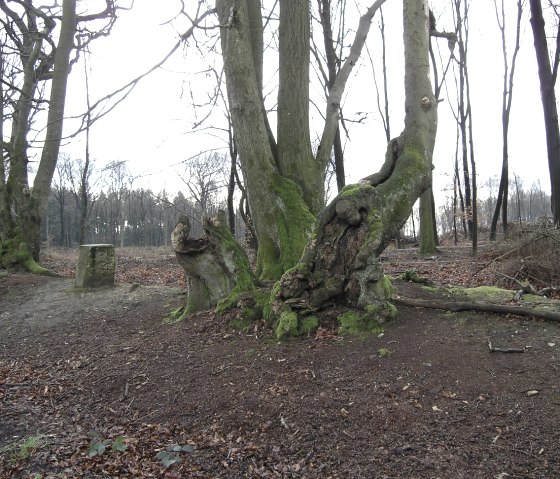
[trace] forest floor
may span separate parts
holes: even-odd
[[[172,254],[161,249],[117,250],[117,287],[89,292],[73,290],[75,251],[49,250],[43,262],[66,277],[56,278],[11,273],[0,278],[0,478],[98,478],[446,478],[560,478],[560,324],[509,316],[474,313],[454,313],[401,306],[397,318],[385,325],[384,333],[360,340],[339,335],[325,327],[309,337],[278,343],[264,323],[242,332],[229,329],[226,319],[207,312],[174,324],[164,320],[168,312],[184,303],[184,277]],[[388,274],[414,270],[438,284],[475,286],[496,283],[496,265],[484,253],[473,259],[467,247],[447,247],[432,258],[421,258],[414,249],[388,252],[383,261]],[[419,285],[395,281],[401,295],[423,297],[427,294]],[[494,347],[522,350],[514,355],[489,351],[489,340]]]

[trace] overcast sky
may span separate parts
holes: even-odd
[[[91,133],[91,153],[99,165],[115,160],[126,160],[132,173],[143,176],[133,185],[149,187],[156,193],[164,188],[170,193],[182,188],[177,176],[182,172],[181,161],[205,149],[225,147],[224,141],[206,132],[192,133],[193,118],[198,112],[192,107],[191,86],[197,94],[195,102],[205,102],[205,89],[213,83],[213,78],[203,73],[204,65],[197,54],[188,47],[177,52],[167,65],[144,79],[126,101],[107,117],[94,126]],[[179,2],[172,0],[159,1],[156,9],[150,0],[136,0],[133,11],[122,13],[110,37],[96,42],[92,48],[90,80],[93,100],[119,87],[157,62],[172,48],[186,24],[182,22],[171,22],[179,8]],[[491,176],[499,175],[501,168],[501,104],[503,65],[501,43],[492,0],[473,0],[471,11],[470,68],[475,136],[475,151],[480,185]],[[519,175],[527,186],[539,179],[548,192],[549,182],[537,70],[527,10],[523,23],[522,42],[516,71],[510,135],[510,173]],[[377,109],[370,64],[366,55],[348,85],[344,108],[345,114],[352,119],[357,112],[368,112],[367,121],[360,124],[349,123],[350,139],[346,144],[347,182],[353,182],[376,171],[381,164],[385,150],[384,130]],[[383,9],[387,24],[392,136],[397,136],[402,129],[403,99],[401,0],[388,0]],[[438,134],[435,155],[434,189],[438,197],[444,199],[446,186],[452,185],[452,168],[455,149],[455,124],[446,101],[440,103]],[[84,110],[85,96],[83,88],[83,66],[77,66],[72,74],[69,93],[68,116]],[[450,13],[447,0],[434,0],[431,7],[440,21],[439,30],[453,27],[445,20]],[[376,17],[368,43],[372,57],[380,58],[380,43]],[[83,141],[77,139],[62,149],[74,157],[83,157]],[[508,0],[508,32],[513,35],[515,21],[513,0]],[[320,128],[317,113],[312,111],[317,132]],[[220,115],[209,123],[219,126],[223,120]],[[67,132],[74,127],[68,121]],[[370,2],[355,2],[360,6]],[[277,67],[269,64],[271,72]]]

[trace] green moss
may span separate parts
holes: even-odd
[[[463,296],[473,301],[478,301],[487,302],[489,301],[497,303],[506,303],[510,301],[513,295],[513,291],[491,286],[481,286],[474,288],[463,288],[459,287],[449,288],[449,292],[456,296]]]
[[[400,279],[418,284],[431,285],[434,283],[432,281],[419,275],[416,271],[410,270],[406,271],[400,275]]]
[[[392,352],[387,348],[380,348],[379,350],[378,348],[377,354],[381,357],[388,357]]]
[[[259,237],[259,249],[257,257],[257,275],[264,279],[279,279],[284,272],[298,263],[306,245],[311,236],[315,220],[304,200],[301,190],[294,182],[278,174],[273,177],[272,186],[273,192],[279,199],[280,215],[276,209],[266,221],[275,226],[276,238]]]
[[[289,337],[296,337],[309,334],[318,328],[319,322],[318,318],[315,316],[306,316],[299,318],[297,314],[290,310],[286,310],[281,313],[275,328],[276,337],[279,340],[285,339]]]
[[[387,275],[383,275],[383,277],[378,280],[375,284],[374,289],[374,293],[377,298],[382,299],[391,299],[396,294],[396,290],[392,284],[390,279]]]
[[[33,258],[31,253],[22,238],[21,234],[17,234],[14,238],[2,241],[0,245],[0,265],[9,271],[17,271],[24,270],[35,274],[48,275],[52,275],[53,273],[37,264]]]
[[[342,335],[352,336],[360,338],[364,338],[373,334],[379,334],[384,331],[377,319],[378,317],[379,309],[375,308],[373,304],[368,307],[369,310],[363,313],[359,313],[355,311],[349,311],[337,317],[340,326],[338,332]]]
[[[314,331],[318,328],[319,322],[318,318],[315,316],[308,316],[301,319],[299,326],[299,330],[302,335],[306,335]]]
[[[283,339],[287,337],[299,335],[298,324],[298,317],[296,312],[290,311],[283,311],[280,315],[275,331],[277,339]]]
[[[236,306],[239,301],[240,297],[245,291],[240,291],[240,288],[235,287],[229,295],[219,301],[214,310],[217,315],[221,315],[235,306]]]
[[[272,291],[265,289],[259,289],[254,291],[253,293],[256,305],[261,311],[261,316],[267,321],[271,320],[272,312],[272,302],[274,297],[274,287]],[[278,281],[275,286],[280,284]]]
[[[350,184],[352,185],[347,185],[341,190],[339,194],[339,198],[348,198],[357,194],[363,193],[368,194],[375,194],[375,188],[369,185],[361,184]]]

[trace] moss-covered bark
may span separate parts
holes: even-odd
[[[52,275],[52,273],[48,270],[42,267],[34,260],[33,256],[21,234],[16,232],[11,238],[0,241],[0,266],[11,272],[22,271],[26,271],[38,274]]]
[[[389,144],[381,172],[364,179],[360,184],[346,186],[320,215],[314,239],[308,246],[300,267],[288,271],[282,278],[275,296],[274,310],[281,324],[283,317],[286,325],[296,324],[293,314],[305,316],[335,303],[356,306],[370,312],[367,324],[376,316],[380,318],[394,316],[394,308],[388,304],[393,294],[390,282],[384,275],[378,258],[392,236],[402,227],[418,197],[431,185],[431,160],[435,139],[437,120],[437,106],[431,90],[428,65],[428,9],[425,0],[406,0],[404,4],[406,117],[404,132]]]
[[[194,239],[189,237],[190,229],[190,222],[186,216],[181,216],[175,229],[172,234],[171,242],[178,261],[188,277],[189,287],[184,315],[211,308],[220,304],[223,309],[228,303],[234,303],[239,294],[254,288],[254,279],[247,255],[230,232],[224,212],[220,212],[217,218],[206,219],[203,226],[205,234],[203,238]]]
[[[243,174],[247,189],[251,213],[258,239],[259,247],[257,258],[257,275],[264,279],[278,279],[285,270],[296,264],[311,233],[316,218],[311,212],[317,209],[315,200],[311,201],[297,181],[287,177],[290,161],[306,163],[298,165],[298,171],[306,171],[306,176],[299,179],[304,182],[311,177],[315,180],[323,177],[322,169],[308,152],[309,148],[308,141],[304,141],[294,150],[282,145],[277,149],[270,134],[261,94],[262,87],[260,57],[246,54],[255,50],[256,35],[250,28],[261,28],[251,14],[255,2],[240,2],[232,0],[218,0],[217,7],[220,21],[222,46],[230,111]],[[282,103],[283,114],[290,115],[290,110],[300,106],[289,103]],[[297,142],[289,135],[283,135],[282,143]],[[300,121],[306,117],[305,112],[300,111]],[[282,151],[283,161],[279,160],[277,151]],[[295,135],[300,133],[301,126],[297,127]],[[284,94],[290,95],[294,93],[288,89]],[[305,89],[309,87],[308,82],[303,82]]]

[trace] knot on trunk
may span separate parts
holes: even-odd
[[[392,293],[377,258],[381,251],[386,237],[386,229],[381,216],[381,202],[374,187],[362,184],[346,186],[325,210],[319,219],[316,240],[310,243],[301,263],[283,275],[275,299],[277,312],[287,307],[300,313],[307,314],[330,306],[337,303],[363,307],[389,298]]]

